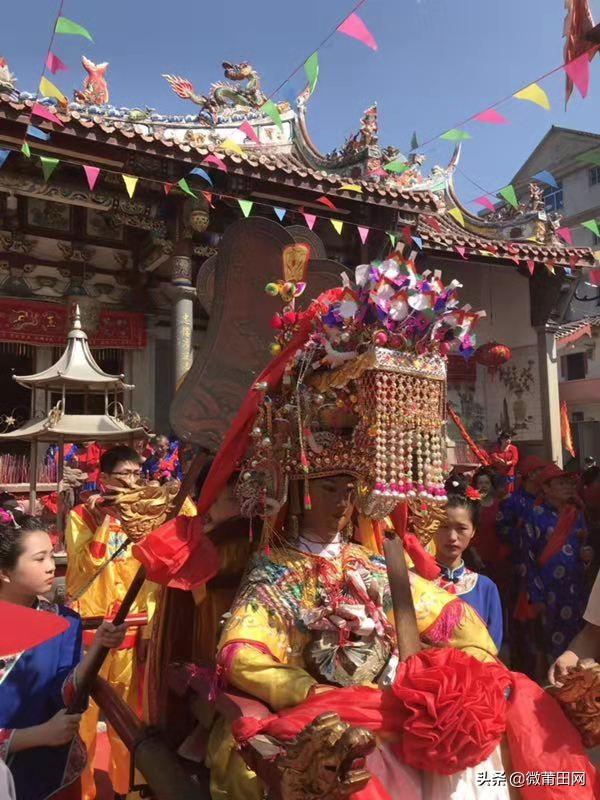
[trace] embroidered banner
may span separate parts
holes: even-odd
[[[50,345],[65,346],[68,329],[68,308],[63,306],[14,298],[0,298],[0,342],[15,342],[33,345]],[[89,337],[91,347],[131,349],[143,348],[146,344],[146,333],[144,315],[140,313],[102,309],[99,315],[98,330]]]

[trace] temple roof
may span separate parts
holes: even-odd
[[[112,375],[103,371],[92,356],[89,346],[87,334],[82,329],[79,308],[76,307],[73,328],[68,335],[66,348],[56,363],[39,373],[28,375],[14,375],[13,379],[23,386],[29,388],[44,389],[57,392],[62,390],[83,392],[114,391],[132,390],[134,387],[123,382],[123,375]]]
[[[30,420],[16,430],[6,433],[0,434],[0,439],[28,441],[56,442],[62,438],[66,441],[104,441],[121,442],[131,438],[137,439],[147,435],[142,427],[130,428],[118,419],[107,414],[102,415],[82,414],[57,414],[51,413],[42,419],[34,419]]]

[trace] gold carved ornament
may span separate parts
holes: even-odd
[[[562,707],[565,713],[580,733],[585,747],[590,748],[600,745],[600,664],[594,663],[590,666],[579,666],[571,668],[563,679],[562,685],[548,689],[549,693],[553,695]]]
[[[142,486],[131,488],[120,488],[110,487],[110,493],[105,495],[102,510],[114,516],[119,519],[125,533],[131,541],[138,541],[165,522],[170,511],[180,487],[179,481],[173,480],[162,485],[152,482]]]

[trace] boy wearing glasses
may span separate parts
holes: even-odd
[[[75,599],[72,607],[83,617],[112,617],[116,612],[139,566],[139,562],[131,555],[131,543],[111,561],[111,559],[127,539],[118,520],[106,513],[96,496],[76,507],[69,514],[65,533],[68,557],[66,584],[68,596]],[[147,626],[141,629],[130,627],[120,649],[111,650],[100,672],[101,677],[108,681],[116,692],[134,711],[138,712],[138,661],[143,661],[149,630]],[[132,449],[125,446],[116,446],[106,451],[100,458],[100,485],[106,492],[112,487],[134,487],[141,482],[141,457]],[[82,777],[82,800],[91,800],[97,795],[93,774],[99,708],[91,699],[89,707],[82,719],[80,734],[88,750],[88,762]],[[108,726],[108,735],[110,746],[109,776],[116,795],[126,795],[129,789],[130,767],[128,751],[117,734]],[[131,610],[131,614],[147,614],[149,622],[154,612],[156,585],[146,581]],[[84,646],[90,643],[95,631],[84,631]],[[90,586],[85,588],[89,581],[103,567],[102,571]]]

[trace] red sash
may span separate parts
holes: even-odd
[[[539,566],[544,566],[556,555],[560,552],[571,534],[574,526],[579,514],[579,510],[576,506],[569,504],[561,510],[555,529],[537,560]]]

